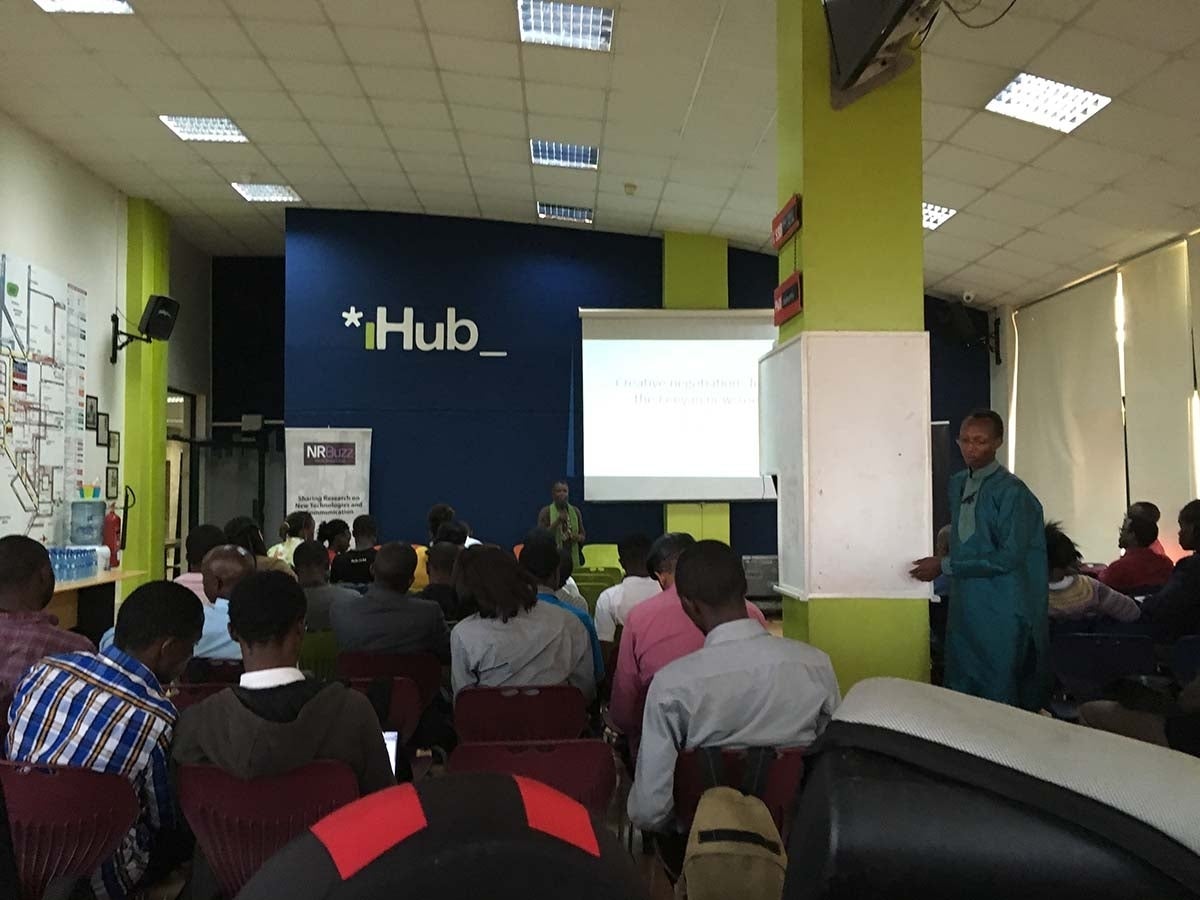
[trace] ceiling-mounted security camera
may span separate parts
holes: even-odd
[[[978,299],[976,292],[969,290],[964,290],[961,296],[961,300],[964,305],[971,306],[975,305]]]

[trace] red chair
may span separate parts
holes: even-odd
[[[383,730],[398,732],[400,746],[407,745],[411,739],[419,723],[423,710],[420,692],[415,681],[409,678],[400,676],[392,678],[390,685],[384,684],[388,691],[386,698],[387,705],[385,714],[380,719]],[[351,688],[364,694],[375,704],[372,687],[378,680],[369,678],[349,678]]]
[[[20,763],[0,762],[0,777],[6,802],[21,886],[24,900],[41,900],[51,880],[89,878],[115,850],[131,829],[139,813],[139,802],[131,784],[124,776],[77,768],[57,766],[32,766]]]
[[[565,685],[548,686],[468,688],[458,693],[455,702],[455,727],[461,742],[573,740],[579,738],[587,724],[586,700],[577,688]]]
[[[785,840],[795,799],[803,773],[803,755],[806,748],[776,750],[762,798]],[[685,830],[689,831],[701,796],[708,785],[700,768],[701,757],[692,750],[679,754],[674,777],[674,796],[676,816]],[[743,750],[724,749],[722,753],[724,784],[738,788],[742,786],[747,752]]]
[[[452,753],[448,761],[448,771],[453,772],[495,772],[529,777],[548,785],[580,802],[595,814],[604,815],[608,810],[616,785],[616,769],[611,748],[601,740],[566,740],[541,742],[508,742],[460,744]]]
[[[204,683],[200,684],[178,683],[173,686],[169,696],[178,711],[182,711],[230,687],[229,683]]]
[[[0,694],[0,759],[4,759],[6,752],[6,739],[8,727],[8,713],[13,701],[13,694]]]
[[[180,803],[184,814],[225,898],[233,898],[269,857],[325,815],[359,798],[355,773],[343,762],[317,761],[280,776],[243,781],[213,766],[183,765],[178,775]]]
[[[439,691],[442,683],[442,665],[435,655],[425,653],[404,655],[362,652],[342,652],[337,655],[336,670],[339,678],[348,679],[390,677],[403,676],[415,682],[420,692],[422,709],[427,708]]]

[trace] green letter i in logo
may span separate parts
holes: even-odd
[[[365,345],[367,350],[375,350],[375,323],[367,322],[369,323],[365,323]]]

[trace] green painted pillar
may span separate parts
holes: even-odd
[[[793,194],[802,195],[802,229],[779,253],[780,281],[799,268],[803,274],[804,312],[781,326],[781,341],[805,331],[923,331],[921,81],[920,64],[840,111],[831,108],[829,38],[821,0],[779,0],[777,7],[777,159],[779,207]],[[807,602],[785,597],[785,633],[808,641],[830,653],[844,690],[863,677],[886,675],[928,680],[928,612],[926,600],[857,597],[812,598]]]
[[[133,342],[123,351],[125,366],[125,425],[123,454],[124,483],[136,493],[136,505],[130,510],[127,523],[127,547],[121,564],[124,569],[148,572],[144,578],[122,582],[125,595],[142,582],[164,578],[164,548],[167,504],[166,455],[167,342]],[[130,323],[138,323],[149,295],[169,293],[169,218],[149,200],[130,198],[127,204],[127,235],[126,316]]]
[[[669,309],[728,309],[728,243],[723,238],[666,231],[663,240],[663,307]],[[664,511],[664,530],[689,532],[697,539],[714,539],[728,543],[730,538],[729,503],[666,503]]]

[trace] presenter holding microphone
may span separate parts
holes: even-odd
[[[567,547],[575,567],[582,564],[580,549],[587,537],[583,526],[582,515],[579,509],[569,503],[569,485],[564,481],[555,481],[552,487],[552,503],[541,510],[538,517],[538,527],[548,529],[554,533],[559,548]]]

